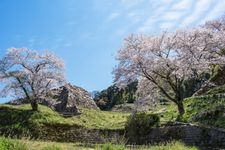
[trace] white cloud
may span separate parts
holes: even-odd
[[[185,10],[191,7],[192,1],[190,0],[180,0],[179,2],[174,5],[173,5],[172,9],[175,10]]]
[[[217,0],[157,0],[159,1],[151,0],[118,0],[116,3],[114,0],[110,6],[106,3],[106,0],[102,0],[107,4],[102,5],[107,11],[108,16],[106,16],[104,23],[110,22],[116,20],[122,20],[123,26],[126,21],[127,23],[126,28],[127,32],[144,32],[156,34],[166,29],[169,30],[174,30],[178,28],[181,28],[192,25],[196,25],[206,20],[217,17],[218,15],[222,13],[225,7],[225,0],[215,1]],[[126,32],[123,30],[117,30],[117,33],[121,35]]]
[[[124,37],[128,34],[128,30],[124,28],[122,28],[118,29],[115,33],[115,34],[118,38],[118,35],[120,37]]]
[[[163,15],[162,19],[165,20],[172,20],[170,21],[174,20],[178,20],[181,16],[182,17],[184,13],[184,11],[168,11],[170,12],[165,12]]]
[[[187,26],[196,22],[200,20],[198,19],[201,19],[202,15],[205,15],[206,11],[208,10],[210,6],[211,0],[199,0],[197,1],[196,1],[194,9],[190,15],[189,15],[185,18],[184,19],[181,23],[179,27],[180,28]]]
[[[220,15],[224,15],[225,11],[224,7],[225,9],[225,1],[220,1],[220,2],[216,4],[214,8],[211,9],[211,10],[206,17],[201,20],[200,24],[206,23],[204,22],[206,21],[216,19],[216,18],[222,16]]]
[[[162,1],[152,3],[154,4],[151,10],[151,12],[150,14],[144,23],[138,28],[138,32],[155,32],[156,29],[169,29],[174,28],[178,20],[184,16],[187,10],[187,7],[183,7],[186,5],[187,6],[191,6],[191,1],[183,0],[181,2],[174,0],[160,0]]]
[[[121,4],[127,8],[130,8],[138,5],[143,2],[145,1],[143,0],[121,0]]]
[[[111,13],[107,19],[107,21],[111,21],[119,17],[120,15],[120,13],[113,12],[115,13]]]
[[[164,12],[162,16],[162,20],[169,21],[174,21],[175,24],[176,21],[177,20],[183,16],[184,16],[184,15],[187,11],[191,9],[192,1],[190,0],[181,0],[177,3],[174,3],[169,10]]]
[[[173,23],[175,22],[164,22],[160,24],[160,29],[163,30],[169,30],[173,28],[175,24]]]
[[[137,23],[141,20],[142,16],[140,13],[136,12],[129,12],[127,15],[127,17],[133,24]]]
[[[145,23],[137,29],[137,32],[149,32],[155,29],[153,29],[153,28],[157,21],[157,18],[155,17],[150,17],[146,20],[148,21],[143,22]]]
[[[162,14],[166,11],[167,5],[163,5],[162,4],[158,5],[154,5],[156,6],[158,6],[154,8],[148,17],[144,17],[146,18],[142,25],[136,30],[139,32],[149,32],[155,29],[152,28],[155,27],[156,23],[159,21],[160,21],[161,16],[163,16]]]

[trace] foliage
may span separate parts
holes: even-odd
[[[138,144],[141,142],[141,136],[144,136],[150,132],[152,127],[160,125],[159,124],[160,119],[159,116],[156,114],[148,114],[144,112],[140,112],[142,113],[136,113],[129,116],[125,125],[126,136],[132,141]]]
[[[5,83],[5,86],[1,92],[1,94],[5,96],[8,94],[12,94],[18,98],[26,98],[31,104],[33,110],[37,110],[38,99],[44,99],[52,88],[56,88],[64,82],[64,75],[63,70],[64,64],[62,60],[51,53],[47,52],[43,54],[38,54],[37,52],[24,48],[10,48],[7,53],[0,61],[0,82]]]
[[[137,89],[137,81],[136,81],[129,84],[123,88],[122,89],[116,86],[115,84],[107,88],[107,89],[95,94],[95,95],[94,99],[96,103],[101,110],[107,110],[111,109],[114,105],[128,103],[132,103],[134,102],[136,98],[135,94]]]

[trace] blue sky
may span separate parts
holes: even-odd
[[[0,0],[0,56],[3,56],[8,48],[13,47],[25,47],[42,51],[47,49],[52,51],[57,55],[63,58],[66,64],[66,77],[70,83],[83,87],[89,91],[98,90],[102,90],[112,84],[112,69],[116,64],[115,58],[116,52],[120,47],[125,37],[132,33],[142,33],[157,34],[165,30],[172,31],[179,28],[194,26],[204,23],[207,20],[213,19],[223,15],[225,6],[225,0],[135,0]]]

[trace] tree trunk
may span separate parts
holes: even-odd
[[[179,117],[182,117],[185,112],[183,102],[181,101],[182,102],[178,102],[177,104],[179,115]]]
[[[37,100],[31,100],[31,106],[33,111],[38,111],[38,105]]]

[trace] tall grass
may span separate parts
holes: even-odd
[[[54,145],[49,146],[45,147],[41,150],[64,150],[62,148]]]
[[[95,129],[119,129],[124,128],[125,123],[127,118],[128,115],[129,117],[129,113],[115,112],[100,111],[91,109],[82,109],[81,111],[81,115],[74,116],[69,118],[65,118],[56,112],[45,106],[39,105],[39,112],[34,112],[30,110],[30,105],[20,105],[16,106],[8,105],[0,105],[1,112],[0,115],[0,128],[4,128],[24,130],[28,130],[29,128],[33,128],[35,125],[37,128],[45,124],[60,124],[75,125],[82,126],[86,128]]]
[[[125,146],[123,145],[116,145],[109,143],[108,143],[101,145],[97,145],[95,148],[95,150],[125,150]]]
[[[122,145],[114,145],[110,143],[107,143],[102,145],[98,145],[96,148],[96,150],[200,150],[196,147],[192,146],[186,146],[185,144],[178,141],[173,141],[169,143],[162,143],[157,145],[149,146],[151,145],[142,146],[132,145],[128,146]]]
[[[175,141],[168,143],[164,143],[156,145],[150,146],[151,145],[142,146],[138,146],[134,145],[128,146],[122,144],[118,145],[117,145],[110,143],[103,144],[99,145],[87,145],[76,143],[68,143],[48,142],[39,141],[25,140],[19,140],[1,137],[0,138],[0,150],[198,150],[198,148],[196,147],[191,147],[177,141]]]
[[[0,150],[28,150],[28,148],[26,144],[22,142],[19,141],[6,138],[0,137]]]
[[[154,146],[151,146],[145,149],[145,148],[142,149],[141,147],[141,150],[200,150],[196,147],[192,146],[187,146],[183,143],[176,141],[172,141],[174,142],[163,144],[158,145]]]

